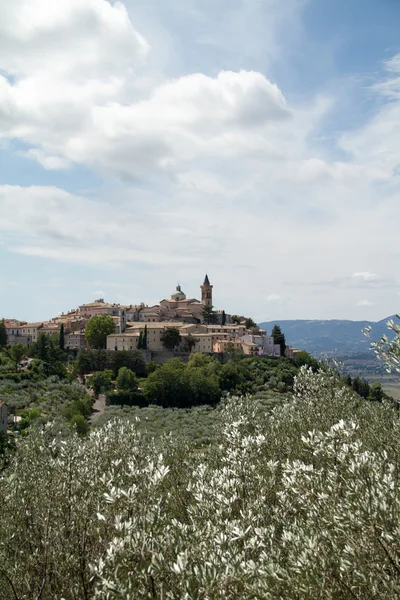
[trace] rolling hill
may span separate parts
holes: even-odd
[[[367,325],[372,327],[371,339],[377,340],[384,334],[389,334],[386,324],[389,319],[397,320],[394,315],[377,322],[365,321],[335,320],[282,320],[263,322],[258,325],[270,333],[275,324],[279,325],[285,335],[287,344],[307,351],[314,354],[328,354],[337,352],[342,355],[351,355],[369,352],[370,341],[362,333],[362,329]]]

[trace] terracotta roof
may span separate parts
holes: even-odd
[[[26,323],[23,325],[21,326],[24,328],[36,328],[41,327],[43,326],[43,322],[36,322],[34,323]]]

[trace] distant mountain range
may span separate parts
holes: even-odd
[[[386,324],[389,319],[397,320],[394,315],[377,322],[341,320],[281,320],[259,323],[260,327],[266,329],[270,334],[274,325],[279,325],[285,335],[287,344],[314,354],[331,354],[337,351],[339,355],[351,355],[369,352],[370,341],[362,335],[362,330],[367,324],[372,328],[371,339],[378,340],[384,333],[390,337]]]

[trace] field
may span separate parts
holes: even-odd
[[[400,375],[388,374],[382,376],[377,379],[381,382],[385,392],[396,400],[400,401]]]

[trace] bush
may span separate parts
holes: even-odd
[[[90,377],[87,385],[93,390],[96,396],[103,392],[105,392],[113,387],[112,381],[113,377],[113,370],[105,370],[103,371],[97,371],[93,373]]]
[[[118,372],[118,376],[116,382],[117,389],[120,391],[134,391],[138,389],[139,382],[135,375],[133,371],[126,367],[121,367]]]
[[[117,392],[112,392],[107,395],[108,402],[111,407],[116,405],[121,406],[125,405],[128,406],[136,406],[143,407],[148,406],[148,402],[144,396],[142,392],[136,391],[115,391]]]
[[[76,431],[80,436],[84,436],[89,432],[90,428],[90,426],[86,419],[80,414],[75,414],[72,418],[70,422],[70,426],[71,428],[76,430]]]
[[[148,439],[140,433],[141,411],[132,407],[133,419],[110,421],[83,439],[74,434],[49,441],[46,431],[34,431],[23,441],[0,479],[0,597],[9,600],[13,598],[65,599],[94,598],[131,600],[153,598],[236,598],[258,600],[278,598],[391,600],[397,597],[400,584],[398,534],[400,526],[399,413],[385,402],[366,402],[342,383],[335,374],[302,369],[294,384],[294,399],[265,410],[273,395],[225,399],[213,413],[215,421],[214,444],[207,450],[190,443],[190,432],[198,436],[198,423],[191,428],[187,420],[184,442],[171,435]],[[160,430],[171,431],[162,415],[167,414],[177,428],[188,412],[151,407],[142,412]]]

